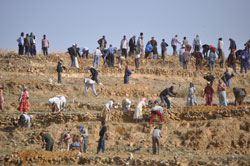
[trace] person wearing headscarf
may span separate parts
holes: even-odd
[[[29,111],[29,105],[28,101],[29,97],[29,91],[28,93],[26,86],[22,91],[19,98],[19,106],[18,110],[22,112],[26,112]]]
[[[3,94],[3,88],[4,87],[0,86],[0,110],[4,111],[3,110],[4,97]]]
[[[49,99],[49,103],[52,104],[52,112],[58,112],[63,111],[66,104],[66,99],[65,97],[61,95],[58,95]]]
[[[208,82],[206,88],[205,86],[204,92],[206,99],[205,97],[206,103],[205,105],[213,106],[212,99],[213,101],[213,95],[214,91],[212,87],[210,82]]]
[[[80,126],[81,141],[81,152],[87,153],[86,152],[88,145],[88,132],[87,128],[83,127],[85,126]]]
[[[131,69],[130,71],[127,65],[125,69],[124,80],[124,84],[129,84],[130,76],[132,74]]]
[[[193,84],[194,83],[190,83],[190,87],[188,89],[187,106],[190,106],[197,105],[197,103],[195,93],[196,89]]]
[[[143,115],[142,110],[143,112],[143,107],[147,106],[146,105],[145,100],[146,102],[146,98],[142,98],[136,106],[136,109],[134,113],[133,119],[137,120],[135,121],[137,122],[141,122],[142,118],[143,120]]]

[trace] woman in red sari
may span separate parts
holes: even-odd
[[[25,87],[20,95],[19,100],[20,104],[18,110],[23,112],[27,112],[29,109],[28,98],[29,100],[29,92],[28,92],[26,87]]]
[[[214,91],[210,83],[211,82],[208,82],[206,87],[205,88],[204,93],[206,96],[205,95],[206,99],[206,104],[204,105],[208,105],[213,106],[212,99],[213,99],[213,95]]]

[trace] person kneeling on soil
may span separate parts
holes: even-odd
[[[177,95],[178,94],[173,92],[174,88],[174,86],[169,87],[171,88],[167,88],[160,93],[161,102],[165,105],[167,105],[167,109],[171,108],[170,107],[170,102],[167,96],[168,95],[171,97],[176,97]]]
[[[149,123],[150,128],[152,123],[152,122],[156,114],[157,115],[161,118],[160,119],[161,123],[164,122],[163,117],[163,107],[161,107],[164,106],[164,104],[160,104],[163,105],[161,106],[154,106],[151,110],[151,115]]]
[[[65,97],[61,95],[58,95],[49,99],[49,103],[52,104],[52,112],[58,112],[63,111],[66,104],[66,99]]]
[[[235,105],[237,106],[238,105],[242,105],[244,101],[244,99],[247,94],[245,89],[243,88],[233,88],[233,92],[235,97]]]
[[[24,130],[24,128],[30,128],[30,122],[33,117],[32,115],[27,115],[26,113],[22,113],[19,118],[18,124],[22,129],[23,132]]]
[[[65,143],[67,147],[67,151],[69,151],[69,146],[70,134],[68,133],[63,133],[61,134],[60,143],[60,150],[61,152],[63,148],[63,144]]]
[[[126,99],[122,100],[122,111],[126,111],[130,110],[131,105],[131,101],[129,99]]]
[[[152,146],[153,154],[156,154],[157,149],[156,151],[156,144],[158,147],[158,155],[160,155],[160,139],[162,136],[161,130],[157,127],[155,127],[153,131],[152,138]]]
[[[112,99],[107,103],[105,104],[101,113],[101,116],[104,121],[110,121],[111,120],[110,117],[111,110],[110,109],[112,108],[115,101],[116,100]]]
[[[53,147],[54,141],[52,137],[51,138],[50,134],[45,133],[41,132],[40,135],[42,138],[42,148],[46,147],[45,148],[45,150],[48,151],[53,151]]]

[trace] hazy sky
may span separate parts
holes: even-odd
[[[17,44],[16,40],[22,32],[28,33],[33,32],[37,37],[37,48],[40,52],[42,35],[45,33],[50,41],[50,47],[49,51],[66,51],[68,47],[72,45],[72,43],[76,43],[80,46],[85,46],[89,47],[91,52],[97,45],[97,41],[102,35],[106,36],[108,44],[119,47],[123,35],[127,35],[128,40],[134,33],[138,36],[140,32],[144,32],[144,43],[148,42],[153,35],[160,45],[161,39],[165,38],[170,45],[171,38],[176,34],[180,35],[178,39],[182,40],[183,36],[186,36],[191,44],[196,34],[199,34],[203,44],[210,44],[217,45],[218,38],[222,37],[225,43],[225,50],[228,49],[229,42],[227,38],[231,37],[236,41],[238,48],[243,48],[244,43],[250,39],[250,0],[211,0],[207,1],[203,0],[0,0],[0,18],[1,22],[0,35],[0,48],[9,49],[17,49]],[[168,52],[172,52],[172,48],[168,48]]]

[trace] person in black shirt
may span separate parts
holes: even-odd
[[[99,138],[97,150],[97,155],[102,148],[102,153],[106,152],[105,151],[105,141],[107,138],[107,127],[105,125],[105,121],[103,121],[101,122],[102,126],[101,129],[99,133],[100,138]]]
[[[91,74],[91,78],[94,82],[95,80],[97,84],[99,83],[98,80],[97,76],[98,78],[98,74],[97,70],[92,67],[88,67],[89,71],[90,69]]]
[[[45,145],[46,152],[47,151],[53,151],[53,147],[54,141],[52,137],[48,134],[41,132],[40,135],[42,138],[42,147],[43,149]]]
[[[170,107],[170,102],[167,96],[168,95],[171,97],[176,97],[177,93],[175,93],[173,92],[174,88],[172,85],[170,88],[167,88],[160,93],[161,102],[165,104],[166,106],[167,104],[167,109],[171,108]]]
[[[62,63],[63,61],[63,60],[61,57],[60,59],[57,66],[58,78],[58,83],[62,83],[62,71],[66,69],[65,65],[64,67]]]
[[[211,87],[213,84],[213,82],[215,78],[213,75],[209,74],[209,75],[204,76],[204,79],[211,83]]]

